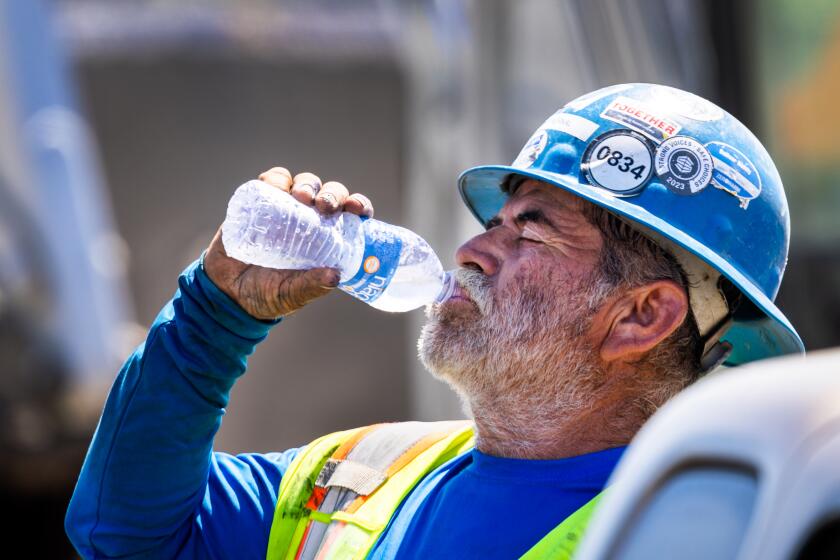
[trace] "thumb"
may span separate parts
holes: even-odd
[[[307,270],[293,271],[288,271],[288,275],[278,288],[277,297],[281,315],[287,315],[293,312],[314,300],[327,294],[339,284],[340,274],[337,269],[327,268],[316,268]]]

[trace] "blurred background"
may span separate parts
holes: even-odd
[[[30,545],[30,557],[73,558],[62,528],[63,513],[106,393],[120,365],[175,289],[178,273],[199,256],[223,218],[227,200],[238,184],[277,164],[341,182],[372,197],[380,219],[410,227],[428,239],[450,267],[456,247],[479,229],[461,204],[455,188],[457,173],[473,164],[510,162],[533,130],[566,101],[592,89],[619,82],[657,82],[687,89],[713,100],[746,123],[763,140],[780,168],[789,199],[793,234],[788,271],[778,301],[811,350],[840,344],[840,145],[840,4],[835,0],[317,0],[0,0],[0,446],[0,494],[18,519],[4,529]],[[414,348],[423,312],[387,315],[341,294],[333,294],[281,324],[251,359],[248,374],[237,384],[216,447],[229,452],[282,450],[338,429],[384,421],[460,417],[458,400],[420,368]],[[314,343],[330,339],[329,353]]]

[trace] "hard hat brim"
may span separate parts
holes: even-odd
[[[782,313],[760,288],[728,262],[707,247],[643,208],[600,188],[574,181],[570,177],[541,170],[532,170],[509,166],[493,165],[470,168],[462,173],[458,180],[459,191],[466,205],[483,226],[497,214],[509,196],[499,188],[509,175],[513,174],[534,179],[554,185],[643,226],[672,241],[719,271],[741,291],[755,306],[760,313],[750,312],[736,313],[732,325],[722,339],[733,344],[733,351],[724,365],[732,366],[781,355],[805,352],[804,345],[794,328]]]

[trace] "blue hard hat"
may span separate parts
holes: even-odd
[[[647,84],[623,84],[597,90],[569,102],[552,116],[534,133],[511,166],[494,165],[471,168],[459,177],[459,190],[467,206],[483,225],[500,211],[508,196],[502,187],[512,175],[539,180],[560,187],[613,212],[671,252],[688,275],[690,306],[705,344],[704,357],[711,367],[720,363],[735,365],[780,355],[804,352],[804,345],[792,325],[774,303],[787,260],[789,241],[789,213],[782,182],[771,158],[757,138],[733,116],[699,96],[667,86]]]

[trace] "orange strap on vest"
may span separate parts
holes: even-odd
[[[377,425],[328,435],[314,441],[298,455],[282,478],[267,551],[268,560],[316,560],[365,558],[402,500],[425,475],[451,459],[471,449],[474,445],[472,424],[465,421],[453,422],[411,422]]]
[[[462,422],[411,422],[377,425],[331,434],[314,441],[299,453],[282,478],[267,550],[267,560],[344,560],[365,558],[405,497],[425,475],[450,460],[472,449],[474,442],[472,423]],[[524,555],[522,559],[570,558],[600,495],[565,520]]]

